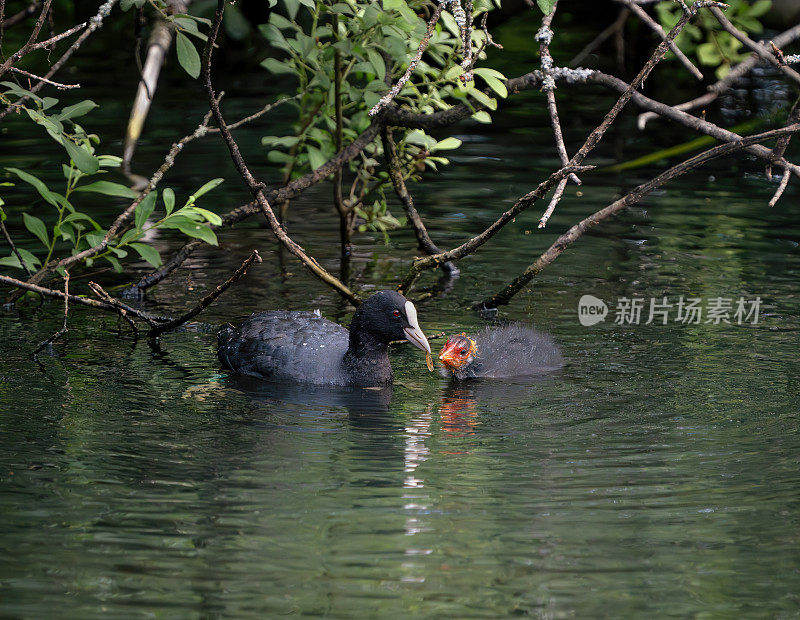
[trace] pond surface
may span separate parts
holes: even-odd
[[[332,390],[242,382],[220,370],[212,327],[262,309],[319,309],[330,318],[347,321],[347,308],[289,257],[281,258],[271,235],[255,219],[221,235],[221,247],[202,250],[151,295],[150,308],[175,314],[226,277],[254,247],[266,259],[201,317],[205,324],[165,336],[157,348],[133,339],[114,317],[73,310],[67,340],[30,359],[32,349],[61,325],[61,304],[24,304],[0,318],[0,615],[10,617],[273,617],[286,614],[338,617],[666,617],[796,617],[800,610],[800,367],[797,350],[800,327],[800,208],[792,186],[774,210],[765,205],[773,191],[754,162],[737,158],[689,175],[578,242],[500,313],[500,319],[525,321],[554,334],[569,365],[536,381],[490,381],[455,384],[427,371],[418,350],[400,346],[391,352],[397,383],[389,390]],[[446,171],[411,189],[437,243],[449,247],[483,228],[556,165],[540,98],[523,97],[497,126],[463,128],[464,145]],[[420,322],[428,333],[469,331],[483,324],[468,304],[494,292],[536,258],[560,233],[654,171],[637,170],[626,178],[597,174],[567,196],[544,232],[536,231],[538,204],[462,265],[463,275],[448,294],[419,305]],[[189,146],[166,181],[181,196],[215,175],[227,180],[202,206],[224,213],[247,198],[216,137]],[[177,77],[161,89],[137,157],[142,172],[157,166],[170,142],[192,130],[204,112],[201,97],[188,101]],[[337,230],[328,187],[312,189],[291,205],[290,232],[329,269],[337,269]],[[379,235],[359,235],[354,260],[358,282],[372,290],[393,285],[416,250],[408,231],[396,231],[387,247]],[[731,299],[730,323],[680,323],[673,306],[666,325],[647,321],[651,297],[677,305],[680,297],[700,298],[705,310],[716,298]],[[108,152],[117,152],[128,105],[99,83],[87,94],[105,101],[93,130],[107,137]],[[596,163],[613,161],[621,145],[629,159],[655,148],[627,116],[597,151]],[[0,164],[9,167],[50,146],[22,124],[9,124]],[[599,95],[595,105],[574,102],[565,133],[573,149],[611,101]],[[588,293],[606,302],[610,314],[595,326],[580,325],[577,300]],[[645,300],[640,324],[615,324],[621,298]],[[268,124],[240,133],[243,147],[258,162],[260,136],[275,132]],[[259,107],[261,99],[244,95],[230,102],[231,116]],[[758,298],[758,311],[739,324],[733,313],[739,298],[750,305]],[[108,223],[121,204],[103,199],[92,208]],[[181,240],[165,233],[156,243],[165,257]],[[93,274],[101,282],[125,284],[111,273]],[[225,86],[244,92],[247,75]],[[14,196],[6,193],[13,233]]]

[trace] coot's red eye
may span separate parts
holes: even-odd
[[[401,313],[400,312],[399,310],[396,310],[392,312],[394,317],[399,317]]]

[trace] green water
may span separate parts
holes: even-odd
[[[0,617],[275,617],[286,614],[349,617],[797,617],[800,613],[800,441],[798,432],[800,312],[798,194],[792,186],[774,210],[765,205],[772,191],[753,162],[737,159],[692,174],[581,240],[500,313],[501,319],[527,321],[554,334],[569,365],[537,381],[488,381],[457,385],[427,371],[418,351],[400,346],[391,352],[397,384],[387,391],[335,391],[240,382],[222,372],[215,356],[213,330],[205,325],[165,336],[157,349],[133,339],[114,317],[73,310],[68,338],[30,360],[35,345],[61,326],[61,304],[25,304],[0,316]],[[465,147],[452,157],[453,167],[413,188],[436,243],[449,248],[489,223],[556,163],[545,120],[530,98],[515,106],[505,127],[464,129]],[[254,247],[266,260],[200,318],[208,325],[237,320],[257,309],[318,308],[331,318],[347,320],[347,308],[289,257],[282,262],[272,238],[256,220],[221,235],[222,246],[201,250],[151,295],[150,308],[175,314],[228,275]],[[469,330],[483,324],[468,305],[502,287],[576,220],[609,203],[626,187],[618,176],[587,176],[580,198],[572,188],[544,233],[534,231],[540,208],[525,214],[462,266],[463,275],[447,295],[419,304],[420,323],[430,333]],[[616,325],[614,320],[618,298],[762,298],[758,323]],[[228,181],[204,206],[222,212],[247,199],[220,143],[210,138],[188,147],[166,182],[181,195],[217,174]],[[290,232],[329,269],[337,269],[336,226],[328,188],[314,188],[292,204]],[[359,236],[353,265],[360,285],[377,289],[397,281],[415,250],[412,236],[401,230],[386,247],[380,236]],[[166,86],[137,157],[143,170],[160,161],[166,144],[192,129],[203,108]],[[46,138],[10,123],[0,165],[17,165],[47,144]],[[622,143],[632,155],[648,152],[628,116],[599,148],[597,162],[611,161]],[[606,321],[589,328],[578,323],[577,303],[591,293],[612,307]],[[119,137],[125,103],[102,109],[100,133]],[[242,145],[256,155],[264,126],[241,133]],[[107,223],[119,206],[104,199],[95,204],[96,216]],[[572,146],[594,117],[565,128]],[[165,255],[180,239],[166,234],[155,242]],[[125,281],[104,272],[91,277],[113,284]],[[12,191],[8,221],[18,235]],[[244,97],[239,112],[261,105]],[[642,180],[652,171],[638,171],[627,182]]]

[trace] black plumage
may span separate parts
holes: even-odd
[[[254,314],[240,326],[223,328],[218,335],[218,355],[224,366],[239,373],[264,378],[327,385],[381,386],[392,383],[393,375],[388,356],[388,345],[391,341],[406,339],[420,349],[430,352],[430,347],[418,324],[415,306],[395,291],[382,291],[367,299],[355,312],[349,330],[312,312],[280,311],[268,311]]]

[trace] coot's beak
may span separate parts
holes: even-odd
[[[429,353],[431,352],[430,346],[418,323],[416,309],[412,302],[406,301],[405,306],[406,316],[410,327],[403,327],[406,339],[416,347]]]

